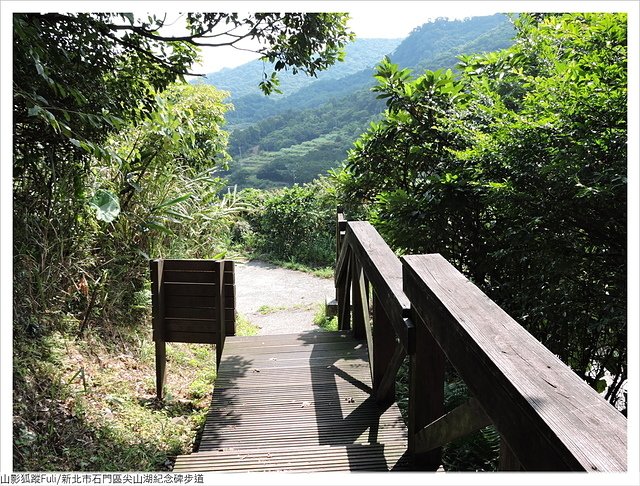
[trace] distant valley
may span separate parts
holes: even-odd
[[[264,70],[270,73],[270,67],[257,60],[232,69],[225,69],[208,75],[204,81],[231,93],[231,101],[236,109],[227,115],[227,128],[231,133],[229,151],[233,158],[226,176],[231,186],[263,188],[276,187],[311,181],[318,175],[341,164],[353,142],[384,109],[384,104],[369,91],[375,82],[373,75],[375,65],[386,55],[402,67],[412,68],[417,76],[426,69],[455,68],[458,55],[492,51],[507,47],[513,42],[514,30],[507,16],[497,15],[452,21],[441,19],[416,27],[406,39],[358,39],[347,47],[345,60],[320,73],[318,78],[280,73],[282,94],[263,96],[257,86]]]

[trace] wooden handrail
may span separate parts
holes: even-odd
[[[435,339],[481,405],[525,470],[548,471],[576,470],[589,471],[625,471],[627,467],[626,448],[627,438],[625,417],[620,413],[440,255],[403,256],[404,288],[418,321]]]
[[[377,293],[393,328],[403,347],[408,354],[412,353],[411,349],[413,325],[409,318],[410,304],[402,289],[402,265],[400,261],[375,229],[369,222],[361,221],[347,222],[346,235],[343,244],[351,250],[354,259],[362,268],[367,278]]]
[[[439,255],[413,255],[398,259],[374,228],[365,221],[346,222],[340,214],[337,219],[338,252],[335,277],[340,327],[367,338],[376,401],[389,404],[395,399],[394,379],[406,354],[410,355],[409,428],[409,452],[413,455],[415,468],[433,470],[440,465],[440,447],[453,440],[493,423],[502,437],[500,468],[504,470],[561,471],[626,471],[626,418],[605,400],[443,258]],[[445,415],[443,401],[445,356],[459,373],[474,396],[467,402]],[[368,283],[372,288],[373,323],[371,327]]]
[[[366,337],[368,346],[375,398],[381,404],[391,404],[395,399],[395,376],[406,355],[412,353],[413,333],[414,326],[409,317],[409,302],[402,290],[402,266],[400,261],[369,222],[349,222],[339,213],[338,217],[337,240],[340,251],[337,257],[335,276],[339,326],[342,331],[352,327],[355,337]],[[369,317],[371,306],[373,310],[373,327]],[[368,288],[372,288],[371,303]],[[349,299],[353,297],[353,307]]]

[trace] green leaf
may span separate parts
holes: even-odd
[[[109,223],[115,220],[120,213],[120,207],[118,197],[108,190],[102,189],[98,189],[91,200],[90,205],[96,208],[96,219]]]
[[[191,197],[192,193],[188,193],[172,200],[164,202],[157,206],[152,209],[152,211],[156,211],[156,210],[171,206],[172,206],[178,203],[186,200]]]
[[[167,227],[161,223],[156,221],[148,221],[144,223],[147,228],[156,230],[169,235],[173,235],[174,233]]]
[[[167,210],[163,212],[167,214],[174,216],[177,218],[185,220],[193,220],[194,218],[187,214],[182,212],[177,211],[170,209]]]
[[[37,71],[40,76],[43,76],[44,74],[44,69],[42,65],[39,60],[36,59],[35,62],[35,66]]]

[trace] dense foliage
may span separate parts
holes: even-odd
[[[626,380],[626,153],[627,89],[626,15],[622,14],[553,14],[523,15],[515,21],[519,33],[511,49],[461,59],[461,75],[431,70],[416,78],[386,60],[378,66],[376,92],[387,101],[387,111],[354,146],[341,181],[345,197],[365,203],[383,236],[400,252],[443,254],[593,387],[623,411],[627,404],[623,386]]]
[[[263,254],[272,259],[299,263],[311,267],[327,267],[333,265],[335,257],[335,220],[336,198],[335,192],[327,178],[319,178],[311,183],[270,191],[257,191],[253,189],[244,190],[240,196],[246,206],[252,209],[242,217],[247,227],[242,235],[243,245],[250,245],[254,254]]]

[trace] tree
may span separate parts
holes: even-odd
[[[476,56],[462,56],[460,78],[428,72],[416,79],[386,62],[378,67],[376,91],[386,98],[388,108],[382,120],[361,137],[350,154],[345,173],[341,177],[344,191],[369,202],[372,218],[388,240],[401,251],[442,253],[593,387],[622,410],[626,407],[623,390],[626,379],[626,143],[627,133],[626,18],[624,13],[520,15],[515,21],[518,33],[512,48]]]
[[[260,13],[241,17],[236,14],[216,13],[205,14],[195,13],[186,15],[187,35],[169,38],[160,33],[166,20],[153,16],[138,20],[132,14],[88,13],[66,14],[15,14],[13,19],[14,35],[14,242],[16,291],[34,297],[16,301],[17,327],[28,327],[34,314],[59,305],[66,298],[59,293],[79,279],[79,268],[73,263],[90,260],[91,239],[96,236],[95,208],[88,204],[94,196],[88,183],[91,172],[105,167],[132,162],[107,143],[110,134],[153,117],[159,94],[175,81],[183,78],[198,55],[198,49],[227,44],[236,45],[241,39],[250,38],[263,42],[257,52],[276,62],[275,70],[291,68],[312,75],[339,59],[342,47],[352,37],[346,28],[346,14]],[[120,187],[125,207],[136,177],[135,172],[122,168],[128,187]],[[267,93],[276,88],[277,76],[266,76],[262,86]],[[93,203],[110,205],[109,194],[105,200],[94,199]],[[33,285],[44,275],[50,276],[49,282]],[[216,158],[209,158],[204,164],[216,164]]]
[[[223,102],[228,94],[208,85],[175,84],[158,96],[155,110],[141,123],[132,124],[109,137],[106,146],[117,156],[117,161],[95,173],[90,182],[95,195],[107,195],[105,202],[115,201],[117,208],[108,218],[98,218],[109,224],[103,227],[110,241],[102,243],[102,249],[110,247],[113,253],[106,258],[128,254],[131,260],[127,268],[146,273],[146,261],[139,258],[141,253],[157,256],[178,255],[204,258],[217,255],[216,245],[225,223],[224,212],[224,200],[218,196],[225,182],[218,175],[225,168],[228,157],[226,150],[228,135],[222,128],[225,112],[230,106]],[[102,211],[98,204],[94,204],[97,212]]]
[[[488,239],[494,268],[492,290],[496,298],[539,339],[614,404],[626,407],[622,389],[626,376],[626,281],[627,47],[626,16],[622,14],[579,14],[523,16],[518,20],[519,38],[515,46],[497,56],[478,57],[465,68],[471,88],[483,99],[477,110],[490,113],[490,123],[479,133],[473,150],[466,155],[483,168],[484,178],[504,184],[488,194],[487,205],[493,208],[494,219]]]
[[[378,98],[386,99],[387,108],[381,121],[372,123],[370,129],[354,144],[346,164],[347,177],[343,182],[343,192],[349,199],[365,201],[373,206],[371,218],[390,243],[401,252],[439,252],[460,267],[476,270],[474,262],[481,246],[478,236],[481,212],[478,200],[482,187],[477,182],[473,167],[461,163],[456,153],[469,145],[463,123],[469,96],[464,90],[464,84],[455,78],[451,71],[429,71],[413,79],[410,70],[400,68],[386,59],[377,68],[375,76],[379,83],[372,90],[378,93]]]
[[[269,76],[266,72],[260,85],[267,94],[278,88],[277,71],[289,68],[312,76],[344,57],[343,46],[354,37],[346,28],[347,15],[339,13],[257,13],[242,17],[234,13],[191,13],[186,16],[188,34],[183,36],[167,36],[160,34],[166,20],[151,16],[146,20],[138,20],[131,14],[14,14],[14,112],[17,126],[28,125],[29,117],[36,117],[48,123],[56,132],[80,141],[84,134],[80,128],[93,127],[103,131],[105,123],[112,126],[119,121],[118,116],[129,118],[139,116],[141,107],[149,108],[154,93],[187,74],[201,47],[231,46],[240,49],[241,42],[247,39],[260,42],[261,47],[252,49],[274,64],[274,72]],[[100,107],[87,113],[86,107]]]

